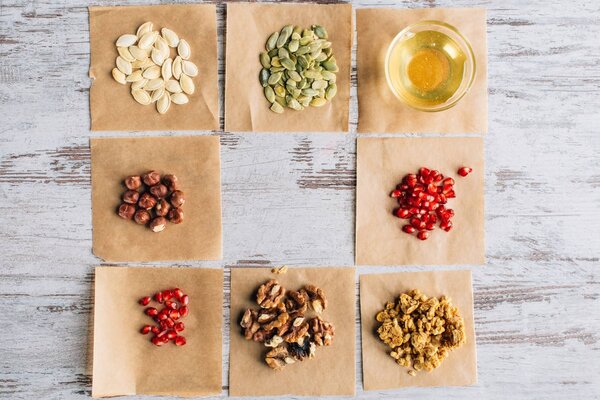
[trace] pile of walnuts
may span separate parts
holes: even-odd
[[[464,321],[457,308],[452,305],[450,299],[444,296],[430,298],[415,289],[405,293],[401,294],[396,303],[388,302],[383,310],[376,315],[376,320],[381,323],[377,331],[381,340],[391,348],[390,356],[395,359],[398,364],[418,371],[422,370],[431,371],[439,366],[444,359],[448,356],[450,351],[461,346],[466,342]],[[415,372],[410,369],[409,374],[414,376]]]
[[[137,175],[129,176],[124,180],[124,184],[127,189],[122,196],[123,203],[118,207],[118,214],[122,219],[131,220],[140,225],[146,225],[154,232],[160,232],[164,230],[168,221],[175,224],[183,223],[184,216],[182,207],[185,202],[184,194],[179,188],[179,183],[176,175],[167,175],[161,176],[158,172],[153,170],[141,176]]]
[[[262,343],[267,347],[272,348],[265,356],[265,361],[269,367],[275,370],[282,370],[286,365],[314,357],[317,346],[330,346],[333,340],[335,329],[332,324],[323,320],[319,316],[308,319],[305,317],[309,307],[319,315],[327,308],[327,300],[322,290],[314,285],[307,285],[298,291],[289,291],[279,284],[277,280],[272,279],[259,287],[256,298],[256,303],[260,306],[260,310],[247,309],[242,318],[240,324],[246,339]]]

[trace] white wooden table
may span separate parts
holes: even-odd
[[[600,276],[598,271],[600,242],[600,2],[593,0],[483,0],[375,1],[361,0],[355,6],[445,7],[479,6],[488,8],[490,133],[486,138],[486,218],[487,266],[473,268],[480,383],[475,387],[416,389],[382,393],[362,391],[360,365],[357,380],[357,398],[531,399],[600,398]],[[102,262],[91,254],[90,173],[88,91],[90,84],[87,74],[89,59],[87,2],[72,0],[0,0],[0,397],[8,399],[73,399],[90,397],[91,378],[87,355],[93,269]],[[237,266],[308,265],[353,265],[356,103],[356,79],[353,71],[350,135],[308,134],[287,135],[221,133],[222,150],[224,262],[191,262],[184,265],[226,267],[225,293],[229,296],[229,270]],[[223,397],[227,394],[229,309],[224,304]],[[410,268],[361,268],[359,273],[440,268],[426,266]],[[223,55],[224,4],[219,3],[219,46]],[[178,134],[182,132],[132,132],[131,135]],[[130,2],[97,0],[94,4],[116,5]],[[93,136],[123,136],[129,133],[104,132]],[[360,362],[360,338],[357,334],[357,358]]]

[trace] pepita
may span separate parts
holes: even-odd
[[[271,111],[275,112],[280,114],[284,112],[284,109],[282,105],[277,102],[273,102],[275,103],[272,103],[271,108],[270,106]]]
[[[264,92],[265,96],[270,103],[276,102],[275,101],[275,94],[273,89],[271,86],[267,86],[264,88]]]

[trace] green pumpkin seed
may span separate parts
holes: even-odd
[[[308,45],[311,53],[321,49],[321,45],[323,45],[319,42],[313,42]]]
[[[281,65],[288,70],[295,70],[295,63],[293,63],[290,59],[286,58],[281,60],[280,61]]]
[[[273,32],[275,33],[271,34],[267,41],[266,46],[266,50],[269,51],[275,48],[279,37],[279,32]]]
[[[329,37],[325,28],[319,25],[314,25],[313,24],[312,29],[316,36],[323,39],[327,39]]]
[[[290,55],[287,49],[283,47],[278,49],[278,55],[279,59],[289,58],[290,56]]]
[[[266,86],[264,89],[264,94],[267,99],[270,103],[273,103],[275,100],[275,93],[272,87],[270,86]]]
[[[275,98],[275,102],[282,106],[282,107],[286,107],[287,105],[286,101],[284,96],[276,96]]]
[[[319,97],[311,100],[310,105],[311,106],[316,107],[320,107],[326,104],[326,99]]]
[[[277,40],[276,45],[277,48],[281,48],[287,41],[290,37],[292,33],[293,27],[292,25],[286,25],[281,31]]]
[[[329,81],[333,81],[334,83],[336,79],[336,75],[333,73],[327,70],[321,71],[321,73],[324,80]]]
[[[319,51],[319,53],[315,58],[314,56],[314,61],[319,63],[324,61],[329,57],[326,54],[321,51]],[[311,55],[312,57],[312,54]]]
[[[288,47],[289,51],[294,52],[295,52],[298,50],[299,46],[299,40],[297,39],[293,39],[289,42]]]
[[[331,72],[338,72],[339,70],[335,60],[336,59],[330,58],[328,60],[324,61],[321,65],[327,70]]]
[[[331,48],[332,44],[332,42],[327,41],[323,41],[325,42],[322,42],[322,46],[321,47],[322,49],[326,49]]]
[[[274,85],[278,83],[281,79],[283,75],[282,72],[278,72],[273,74],[268,78],[268,84],[270,85]]]
[[[295,71],[288,71],[288,75],[290,79],[297,82],[301,82],[302,78],[298,72],[294,70]]]
[[[274,87],[274,91],[277,96],[281,97],[285,97],[286,93],[285,89],[282,85],[278,85]]]
[[[274,102],[271,106],[270,108],[272,112],[278,113],[280,114],[284,112],[284,110],[283,106],[278,103],[279,102]]]
[[[304,72],[304,77],[312,79],[322,79],[322,76],[320,72],[313,70],[308,70]]]
[[[311,84],[312,89],[318,90],[326,88],[328,85],[328,83],[324,80],[316,80]]]
[[[271,58],[277,56],[278,54],[278,49],[276,48],[271,50],[267,53]]]
[[[335,96],[337,93],[337,86],[334,82],[333,84],[330,84],[325,93],[325,98],[328,100],[332,100]]]
[[[309,46],[304,45],[300,47],[299,47],[297,51],[296,50],[296,55],[301,55],[306,54],[310,52],[310,50]]]
[[[303,31],[302,27],[299,26],[295,26],[292,33],[292,36],[296,35],[298,39],[301,37]]]
[[[281,65],[279,57],[276,56],[272,58],[270,64],[274,67],[279,67],[283,66]]]
[[[268,85],[268,82],[270,75],[268,70],[263,68],[264,69],[261,69],[259,76],[259,80],[262,86],[265,87]]]
[[[305,88],[307,89],[302,89],[302,94],[309,97],[313,97],[317,95],[318,93],[318,91],[314,89],[310,88]]]
[[[265,68],[270,68],[271,64],[270,63],[270,59],[269,55],[265,52],[261,52],[263,53],[260,53],[260,62],[264,69]]]
[[[289,108],[296,110],[301,110],[302,108],[301,104],[295,99],[290,97],[291,98],[286,98],[287,104]]]

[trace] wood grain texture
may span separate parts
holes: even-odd
[[[481,399],[525,399],[600,398],[600,279],[598,271],[600,242],[600,112],[600,23],[600,2],[579,0],[433,0],[411,1],[356,0],[355,6],[442,7],[488,7],[489,83],[489,133],[486,137],[486,218],[487,266],[473,268],[479,383],[474,387],[414,389],[383,393],[363,391],[358,367],[357,398]],[[91,254],[90,175],[88,91],[91,84],[87,74],[89,59],[87,2],[71,0],[0,0],[0,327],[0,397],[8,399],[87,399],[91,388],[88,354],[93,268],[101,262]],[[185,266],[225,266],[225,294],[228,298],[230,269],[237,266],[304,265],[351,265],[353,261],[356,114],[356,74],[353,70],[350,135],[275,135],[221,133],[222,153],[224,262],[185,262]],[[224,4],[218,1],[220,95],[223,88]],[[359,273],[441,268],[422,266],[410,268],[361,268]],[[175,132],[101,132],[93,136],[171,134]],[[223,396],[227,395],[228,338],[224,342]],[[137,4],[141,1],[98,1],[96,5]],[[224,304],[224,332],[228,332],[229,308]],[[360,339],[357,335],[356,350],[360,362]]]

